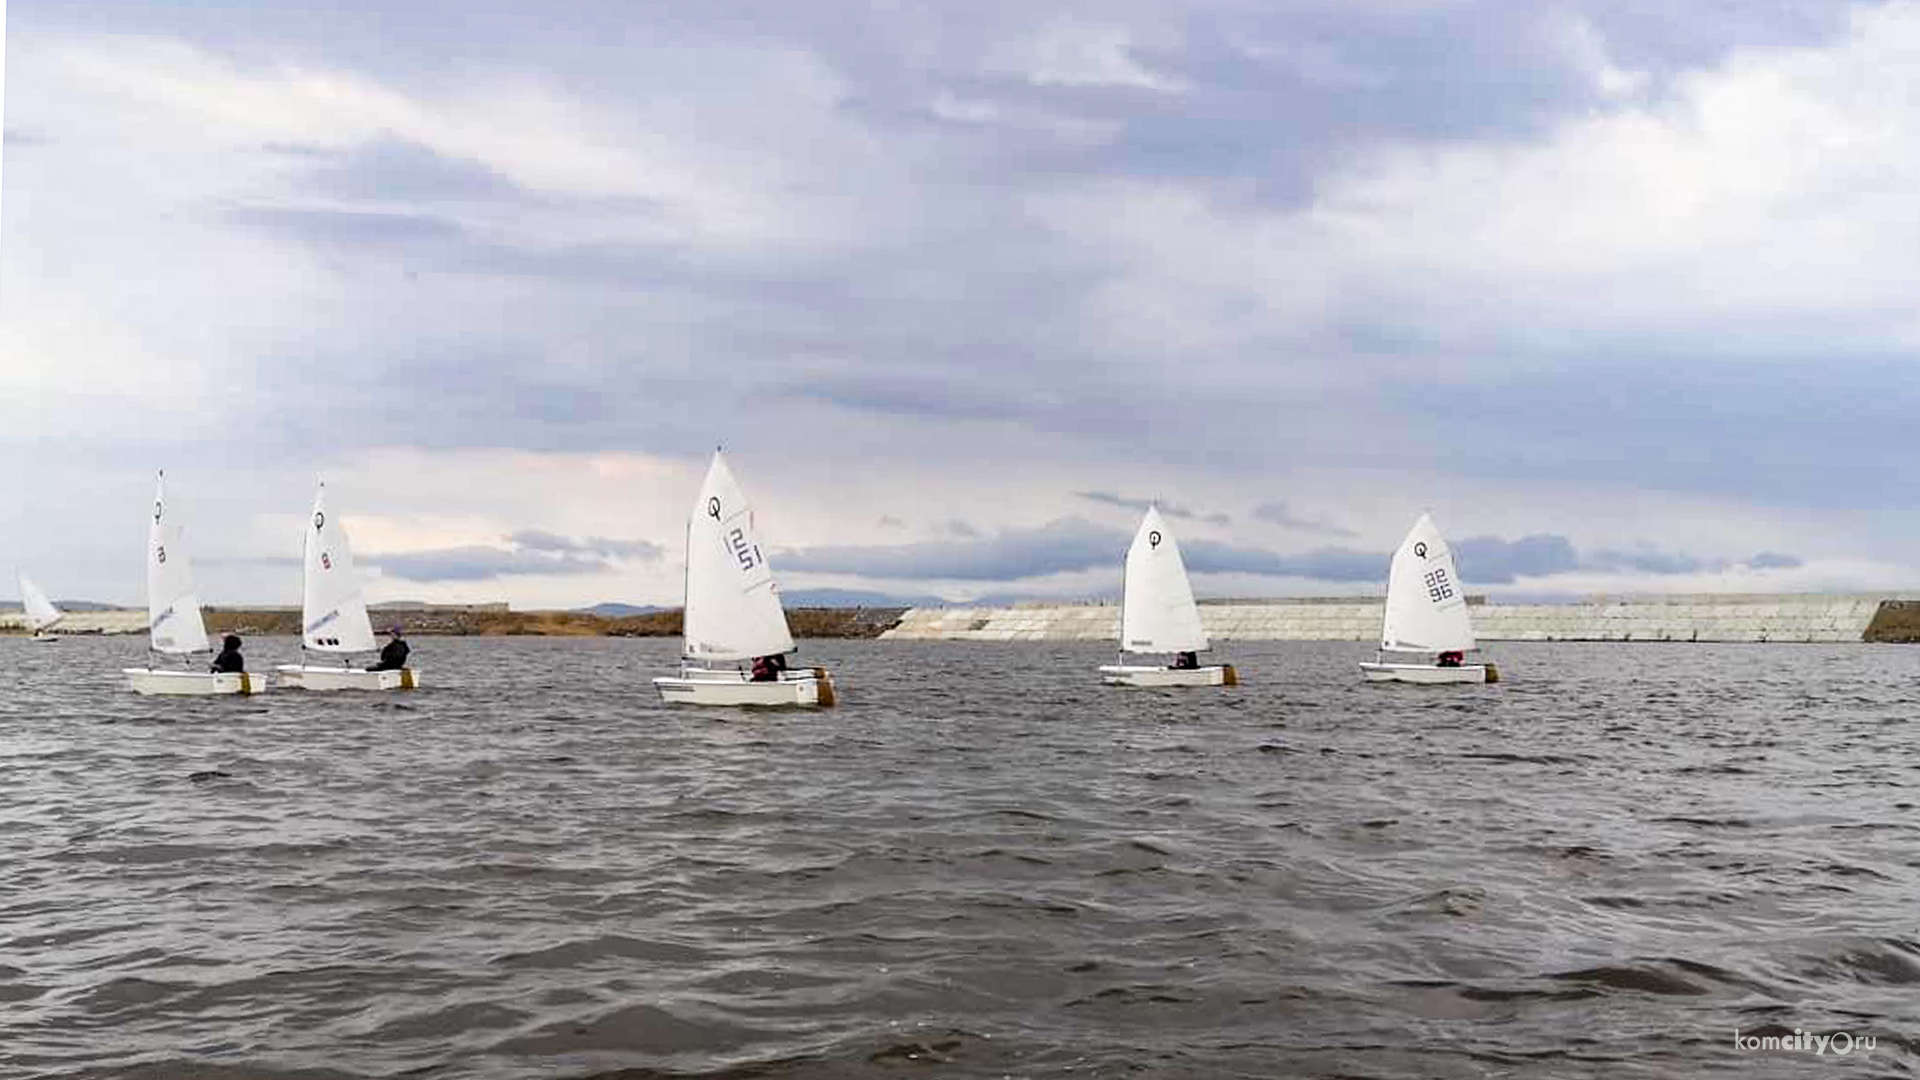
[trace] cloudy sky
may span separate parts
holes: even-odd
[[[24,568],[58,596],[137,602],[151,472],[162,465],[194,538],[203,593],[214,602],[294,602],[300,527],[320,474],[383,598],[507,599],[522,607],[678,600],[684,516],[713,446],[723,442],[758,510],[787,592],[831,588],[950,598],[1108,594],[1144,499],[1169,508],[1203,595],[1377,593],[1390,549],[1422,508],[1457,541],[1464,577],[1493,595],[1920,588],[1908,431],[1919,410],[1920,5],[1787,0],[1283,0],[648,2],[644,0],[253,0],[246,4],[14,0],[6,11],[5,142],[0,183],[0,568]]]

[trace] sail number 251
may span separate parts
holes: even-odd
[[[743,571],[750,571],[760,564],[761,560],[757,547],[749,542],[740,527],[729,530],[726,538],[729,549],[734,555],[742,567]]]

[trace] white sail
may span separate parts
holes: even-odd
[[[158,478],[152,510],[147,555],[147,588],[150,616],[149,629],[152,648],[162,653],[177,654],[205,651],[209,647],[184,536],[185,530],[173,516],[166,500],[163,471]]]
[[[1385,650],[1434,652],[1471,650],[1476,647],[1465,596],[1450,549],[1429,515],[1422,514],[1396,552],[1391,565],[1381,644]]]
[[[1205,650],[1209,647],[1178,544],[1155,507],[1149,507],[1127,554],[1122,619],[1122,649],[1131,652],[1164,653]]]
[[[786,653],[795,648],[755,524],[752,511],[720,453],[716,453],[689,519],[684,623],[685,655],[691,658],[723,661]]]
[[[24,609],[31,631],[37,634],[64,617],[64,613],[53,604],[42,590],[22,573],[17,579]]]
[[[305,533],[302,622],[303,647],[319,651],[345,653],[374,651],[377,647],[349,540],[342,524],[326,510],[324,483],[318,485]]]

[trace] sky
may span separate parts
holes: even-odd
[[[1203,597],[1380,593],[1390,550],[1423,509],[1452,537],[1469,587],[1499,599],[1655,592],[1920,590],[1907,429],[1919,411],[1920,4],[1784,0],[1098,0],[650,2],[646,0],[14,1],[6,9],[0,206],[0,568],[24,570],[57,597],[140,603],[145,510],[162,467],[210,603],[296,603],[300,531],[317,477],[351,533],[374,600],[503,601],[529,608],[679,601],[685,518],[714,446],[725,444],[789,594],[831,589],[940,600],[1114,596],[1126,542],[1148,500],[1167,510]]]

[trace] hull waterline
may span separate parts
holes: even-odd
[[[1239,684],[1237,672],[1232,664],[1185,669],[1131,665],[1106,665],[1099,669],[1104,685],[1149,687],[1181,687],[1234,686]]]
[[[417,689],[420,684],[420,674],[416,669],[408,668],[393,670],[370,671],[341,667],[314,665],[281,665],[276,669],[280,688],[314,691],[380,691]]]
[[[1448,667],[1426,664],[1362,663],[1360,667],[1366,679],[1373,682],[1400,682],[1429,685],[1490,683],[1498,681],[1497,669],[1490,663],[1470,664]]]
[[[145,668],[122,669],[128,680],[129,688],[142,695],[184,696],[257,695],[267,692],[267,678],[257,673],[217,673]]]
[[[779,680],[754,682],[744,672],[690,668],[675,676],[656,677],[652,680],[665,703],[714,706],[831,707],[838,702],[831,674],[823,667],[782,672]]]

